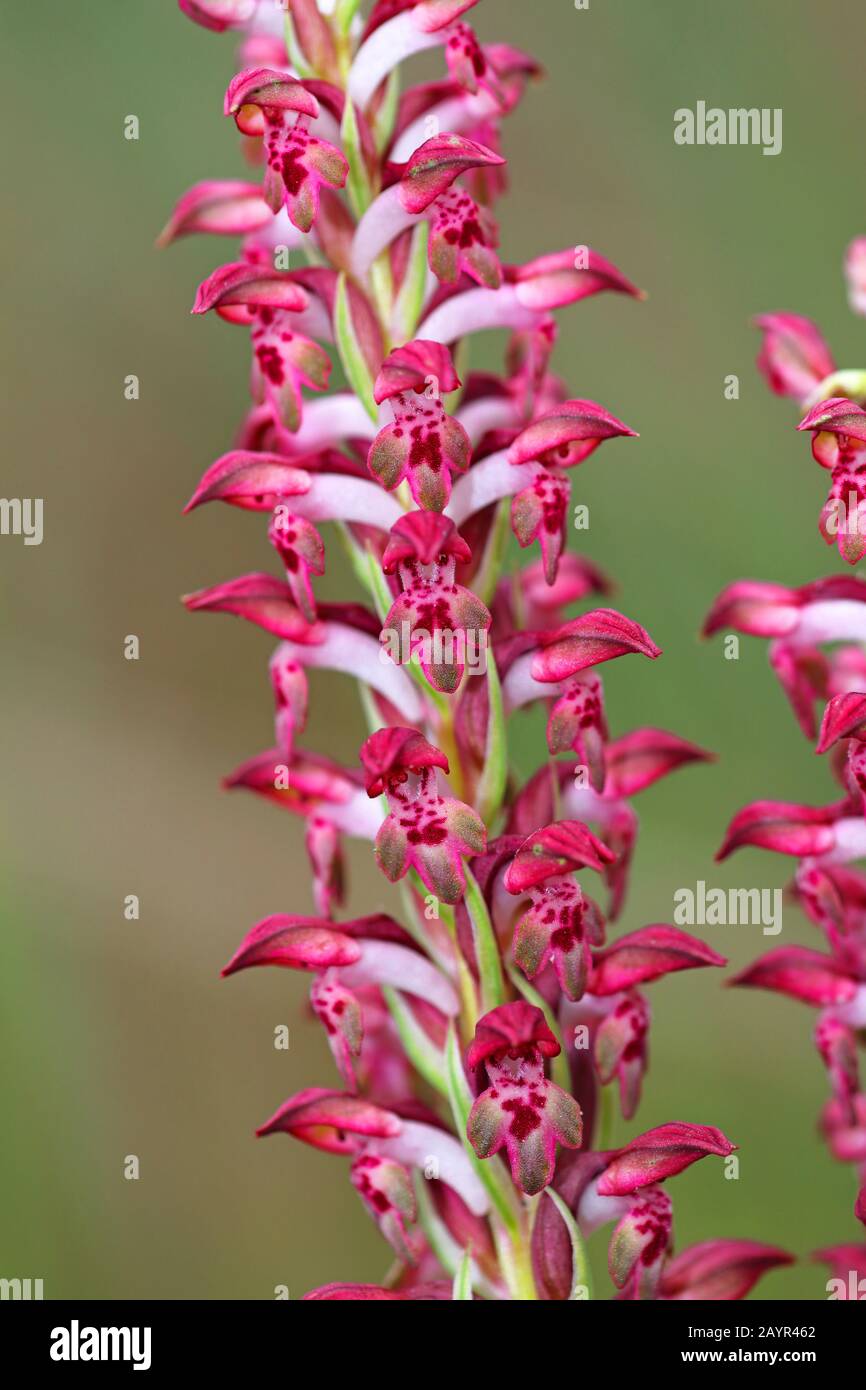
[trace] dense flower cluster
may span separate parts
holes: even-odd
[[[857,575],[839,574],[792,589],[773,583],[740,580],[717,598],[704,628],[708,635],[723,629],[769,639],[769,658],[803,734],[828,761],[842,793],[826,807],[761,800],[746,806],[731,821],[718,859],[750,844],[797,859],[791,896],[826,939],[826,951],[796,946],[776,947],[741,973],[734,984],[773,990],[818,1009],[814,1043],[827,1070],[830,1094],[819,1123],[833,1158],[853,1166],[857,1179],[856,1216],[866,1225],[866,1093],[859,1075],[858,1050],[866,1023],[866,873],[852,865],[866,854],[866,581]],[[840,555],[851,565],[864,555],[866,434],[866,371],[838,369],[816,324],[793,314],[773,313],[756,320],[764,336],[758,363],[774,392],[792,397],[801,409],[800,430],[812,432],[814,459],[832,472],[830,495],[821,515],[820,530],[828,544],[837,539]],[[866,1244],[832,1246],[817,1253],[839,1281],[839,1298],[856,1297],[859,1280],[866,1278]],[[866,238],[851,244],[845,260],[850,302],[855,312],[866,313]]]
[[[635,433],[602,405],[570,396],[550,368],[559,310],[605,290],[641,298],[615,265],[583,246],[514,266],[500,261],[493,206],[506,185],[499,127],[538,70],[532,58],[502,43],[480,44],[467,18],[477,0],[378,0],[365,22],[354,0],[318,7],[314,0],[180,0],[180,9],[206,29],[238,31],[240,64],[224,103],[257,178],[199,183],[178,202],[162,242],[198,231],[241,239],[239,254],[200,285],[193,308],[249,330],[253,405],[234,448],[208,468],[188,507],[217,500],[266,514],[281,574],[250,573],[189,595],[189,609],[243,616],[280,640],[269,665],[275,708],[275,746],[248,760],[227,779],[297,814],[305,824],[315,913],[273,915],[251,928],[224,973],[270,964],[311,973],[311,1007],[327,1033],[338,1081],[290,1096],[258,1133],[284,1133],[349,1160],[350,1181],[397,1258],[386,1286],[327,1286],[314,1299],[583,1298],[590,1287],[582,1237],[610,1222],[610,1276],[622,1299],[741,1298],[785,1253],[747,1240],[708,1240],[673,1255],[669,1179],[704,1156],[728,1157],[735,1145],[708,1124],[664,1122],[612,1150],[598,1136],[603,1088],[618,1088],[624,1117],[634,1117],[647,1063],[650,1008],[643,988],[668,973],[726,963],[701,941],[663,923],[605,941],[623,905],[638,825],[632,798],[663,776],[710,755],[679,736],[651,727],[609,737],[600,666],[633,653],[654,660],[661,653],[644,627],[608,606],[569,611],[610,588],[605,574],[565,548],[571,472],[605,442]],[[343,673],[356,681],[370,733],[352,767],[303,746],[310,668]],[[342,841],[365,840],[394,892],[394,912],[344,919]],[[548,718],[537,771],[521,786],[509,765],[508,732],[515,712],[539,703]],[[349,558],[360,599],[324,603],[315,592],[327,559],[322,527]],[[467,371],[469,338],[492,328],[509,332],[503,374]],[[402,60],[435,49],[445,58],[443,77],[398,91]],[[520,569],[508,534],[540,555]],[[337,363],[347,384],[319,401],[306,393],[326,391]],[[607,898],[601,907],[588,881],[595,875]]]

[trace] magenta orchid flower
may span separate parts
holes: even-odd
[[[467,636],[471,634],[479,656],[492,620],[488,609],[472,591],[454,582],[456,564],[471,560],[471,551],[450,519],[437,512],[421,511],[406,514],[394,526],[381,563],[385,575],[399,573],[402,591],[387,614],[382,637],[397,637],[397,662],[417,656],[431,687],[449,694],[459,687],[466,667]],[[402,654],[398,639],[406,632],[409,636],[409,652]]]
[[[616,1089],[626,1120],[635,1115],[649,1058],[650,1006],[644,990],[668,975],[725,964],[705,943],[661,922],[606,938],[622,908],[639,826],[632,798],[673,771],[711,756],[691,741],[659,729],[609,730],[599,667],[624,655],[661,656],[647,629],[617,609],[598,606],[612,580],[569,543],[570,470],[635,431],[601,405],[573,394],[555,373],[556,311],[603,292],[644,297],[614,263],[587,246],[551,251],[516,266],[499,260],[496,205],[507,185],[501,130],[540,68],[506,43],[481,43],[470,22],[477,0],[377,0],[362,18],[354,1],[180,0],[180,10],[206,30],[235,32],[241,44],[223,107],[240,132],[247,164],[263,174],[199,181],[174,206],[160,244],[197,234],[238,240],[199,288],[193,308],[251,332],[251,403],[232,446],[206,468],[185,510],[216,502],[264,515],[272,565],[189,593],[188,610],[241,617],[268,636],[274,742],[224,779],[301,819],[311,881],[246,933],[222,974],[269,966],[308,974],[310,1017],[330,1045],[333,1076],[286,1099],[257,1133],[280,1133],[347,1160],[346,1177],[395,1261],[378,1283],[333,1283],[306,1295],[312,1301],[566,1300],[579,1296],[585,1237],[609,1223],[611,1292],[618,1299],[740,1298],[789,1256],[757,1241],[709,1240],[674,1254],[668,1179],[705,1155],[728,1155],[734,1146],[711,1125],[662,1124],[613,1149],[602,1099]],[[843,804],[811,816],[794,807],[781,830],[741,829],[741,837],[810,844],[815,873],[800,889],[830,926],[834,955],[812,992],[831,992],[818,1041],[835,1086],[823,1127],[838,1151],[854,1151],[865,1127],[850,1051],[859,1007],[866,892],[842,867],[866,823],[850,786]],[[866,621],[863,591],[852,585],[737,593],[724,610],[783,645],[773,650],[802,713],[828,704],[820,744],[861,747],[861,668],[850,654]],[[347,764],[308,748],[311,700],[328,700],[339,679],[355,685],[368,735]],[[777,378],[804,400],[833,368],[814,335],[777,323],[772,351]],[[381,902],[357,916],[343,846],[348,837],[380,872]],[[513,768],[512,721],[540,701],[548,721],[525,780]],[[471,367],[475,334],[506,330],[502,370]],[[421,53],[439,70],[398,93],[401,64]],[[846,642],[848,655],[821,655],[821,643]],[[590,894],[593,874],[606,892],[604,911]],[[355,583],[338,601],[324,585]]]
[[[442,511],[450,497],[452,473],[466,471],[471,457],[471,445],[465,430],[459,421],[447,414],[439,397],[440,390],[453,390],[452,382],[459,386],[447,349],[436,343],[433,353],[420,341],[405,346],[385,360],[376,382],[374,397],[378,405],[387,402],[393,420],[379,431],[372,443],[367,458],[369,471],[390,492],[406,478],[416,505],[427,510]]]
[[[483,821],[473,809],[457,799],[439,794],[435,778],[435,768],[449,772],[448,759],[414,730],[390,727],[374,734],[363,744],[360,757],[366,771],[368,796],[385,796],[389,811],[376,838],[376,858],[384,874],[392,882],[402,878],[410,868],[415,869],[428,889],[450,905],[459,901],[465,887],[463,857],[478,854],[486,847],[486,832]]]
[[[843,398],[829,398],[810,409],[797,428],[802,431],[813,431],[812,450],[815,461],[831,472],[830,491],[819,520],[819,529],[827,544],[837,544],[841,557],[852,565],[857,564],[866,551],[866,438],[866,413],[855,403]]]
[[[263,195],[265,201],[275,214],[285,204],[293,225],[303,232],[309,232],[317,217],[320,187],[343,188],[348,174],[348,163],[341,150],[310,133],[309,124],[319,116],[320,107],[316,97],[301,84],[290,79],[283,73],[265,67],[240,72],[231,82],[225,95],[225,115],[234,117],[238,129],[246,136],[263,136],[266,167]]]
[[[536,1194],[552,1180],[557,1143],[576,1149],[581,1143],[582,1125],[580,1109],[573,1097],[545,1077],[544,1060],[560,1053],[559,1043],[546,1024],[542,1011],[520,1000],[499,1007],[480,1019],[466,1061],[472,1072],[483,1068],[489,1084],[476,1099],[469,1116],[468,1136],[479,1158],[486,1159],[505,1149],[515,1183],[529,1196]]]

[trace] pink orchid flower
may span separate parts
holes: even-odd
[[[345,185],[350,167],[340,149],[310,133],[309,124],[319,116],[319,101],[302,84],[273,69],[257,68],[241,72],[230,83],[225,96],[225,115],[234,117],[239,130],[247,136],[264,136],[266,167],[263,195],[265,201],[275,214],[285,204],[292,222],[301,232],[308,232],[317,219],[320,186],[338,189]]]
[[[544,1076],[544,1059],[557,1055],[561,1049],[539,1010],[521,1000],[499,1007],[478,1020],[475,1037],[467,1055],[467,1065],[472,1072],[483,1068],[489,1084],[475,1100],[468,1122],[468,1136],[478,1156],[487,1159],[505,1148],[514,1181],[526,1195],[534,1195],[552,1181],[556,1143],[575,1149],[580,1145],[582,1130],[580,1110],[574,1099]]]

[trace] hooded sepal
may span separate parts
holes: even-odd
[[[682,1171],[693,1163],[709,1155],[727,1157],[737,1148],[715,1127],[673,1121],[645,1132],[618,1151],[598,1180],[598,1193],[603,1196],[623,1196],[660,1182]]]

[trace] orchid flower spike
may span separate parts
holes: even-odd
[[[481,42],[472,24],[479,0],[371,0],[361,15],[358,0],[178,0],[185,18],[239,42],[222,109],[240,131],[246,171],[195,182],[171,211],[160,245],[200,234],[230,243],[221,265],[205,264],[192,312],[246,328],[251,340],[250,398],[235,438],[204,472],[185,509],[208,526],[212,501],[261,515],[270,564],[187,594],[189,612],[233,614],[266,634],[274,745],[246,759],[224,781],[300,819],[309,887],[289,854],[288,896],[245,934],[222,972],[255,989],[256,966],[296,970],[308,976],[310,1015],[328,1043],[332,1076],[287,1098],[257,1132],[286,1135],[346,1161],[346,1180],[383,1239],[391,1272],[311,1290],[310,1301],[569,1300],[583,1262],[582,1236],[609,1221],[611,1292],[615,1298],[740,1298],[788,1256],[757,1241],[708,1239],[674,1253],[668,1178],[703,1156],[728,1154],[733,1146],[711,1125],[660,1125],[611,1150],[599,1101],[612,1086],[629,1121],[637,1109],[649,1056],[650,1008],[644,990],[663,977],[725,962],[703,942],[661,922],[606,939],[622,908],[639,829],[632,798],[672,771],[711,756],[689,740],[656,728],[609,729],[600,667],[625,655],[662,656],[645,627],[606,603],[613,581],[595,559],[572,551],[567,525],[572,469],[637,433],[604,406],[572,393],[556,370],[557,311],[603,292],[644,298],[629,277],[594,247],[547,248],[521,264],[500,259],[497,205],[508,184],[502,130],[541,68],[508,42]],[[726,596],[712,618],[766,634],[804,725],[826,706],[819,744],[852,752],[844,803],[818,812],[763,809],[738,823],[731,842],[805,846],[812,857],[797,889],[832,941],[833,963],[807,973],[821,1009],[819,1045],[833,1089],[822,1127],[837,1152],[854,1150],[866,1125],[851,1049],[861,1024],[866,890],[844,863],[866,832],[860,801],[866,673],[852,652],[866,626],[866,585],[852,578],[796,591],[758,585]],[[818,332],[780,320],[767,327],[773,381],[804,403],[834,368]],[[859,469],[856,383],[832,393],[854,404],[846,415],[813,415],[817,448],[840,490]],[[515,748],[520,710],[540,701],[547,731]],[[355,690],[364,731],[348,748],[340,687]],[[376,876],[378,888],[349,882],[347,839]],[[472,362],[478,334],[505,329],[500,355]],[[422,53],[435,70],[416,83],[400,67]],[[790,961],[766,975],[784,983],[797,974]],[[365,888],[374,901],[348,910]]]

